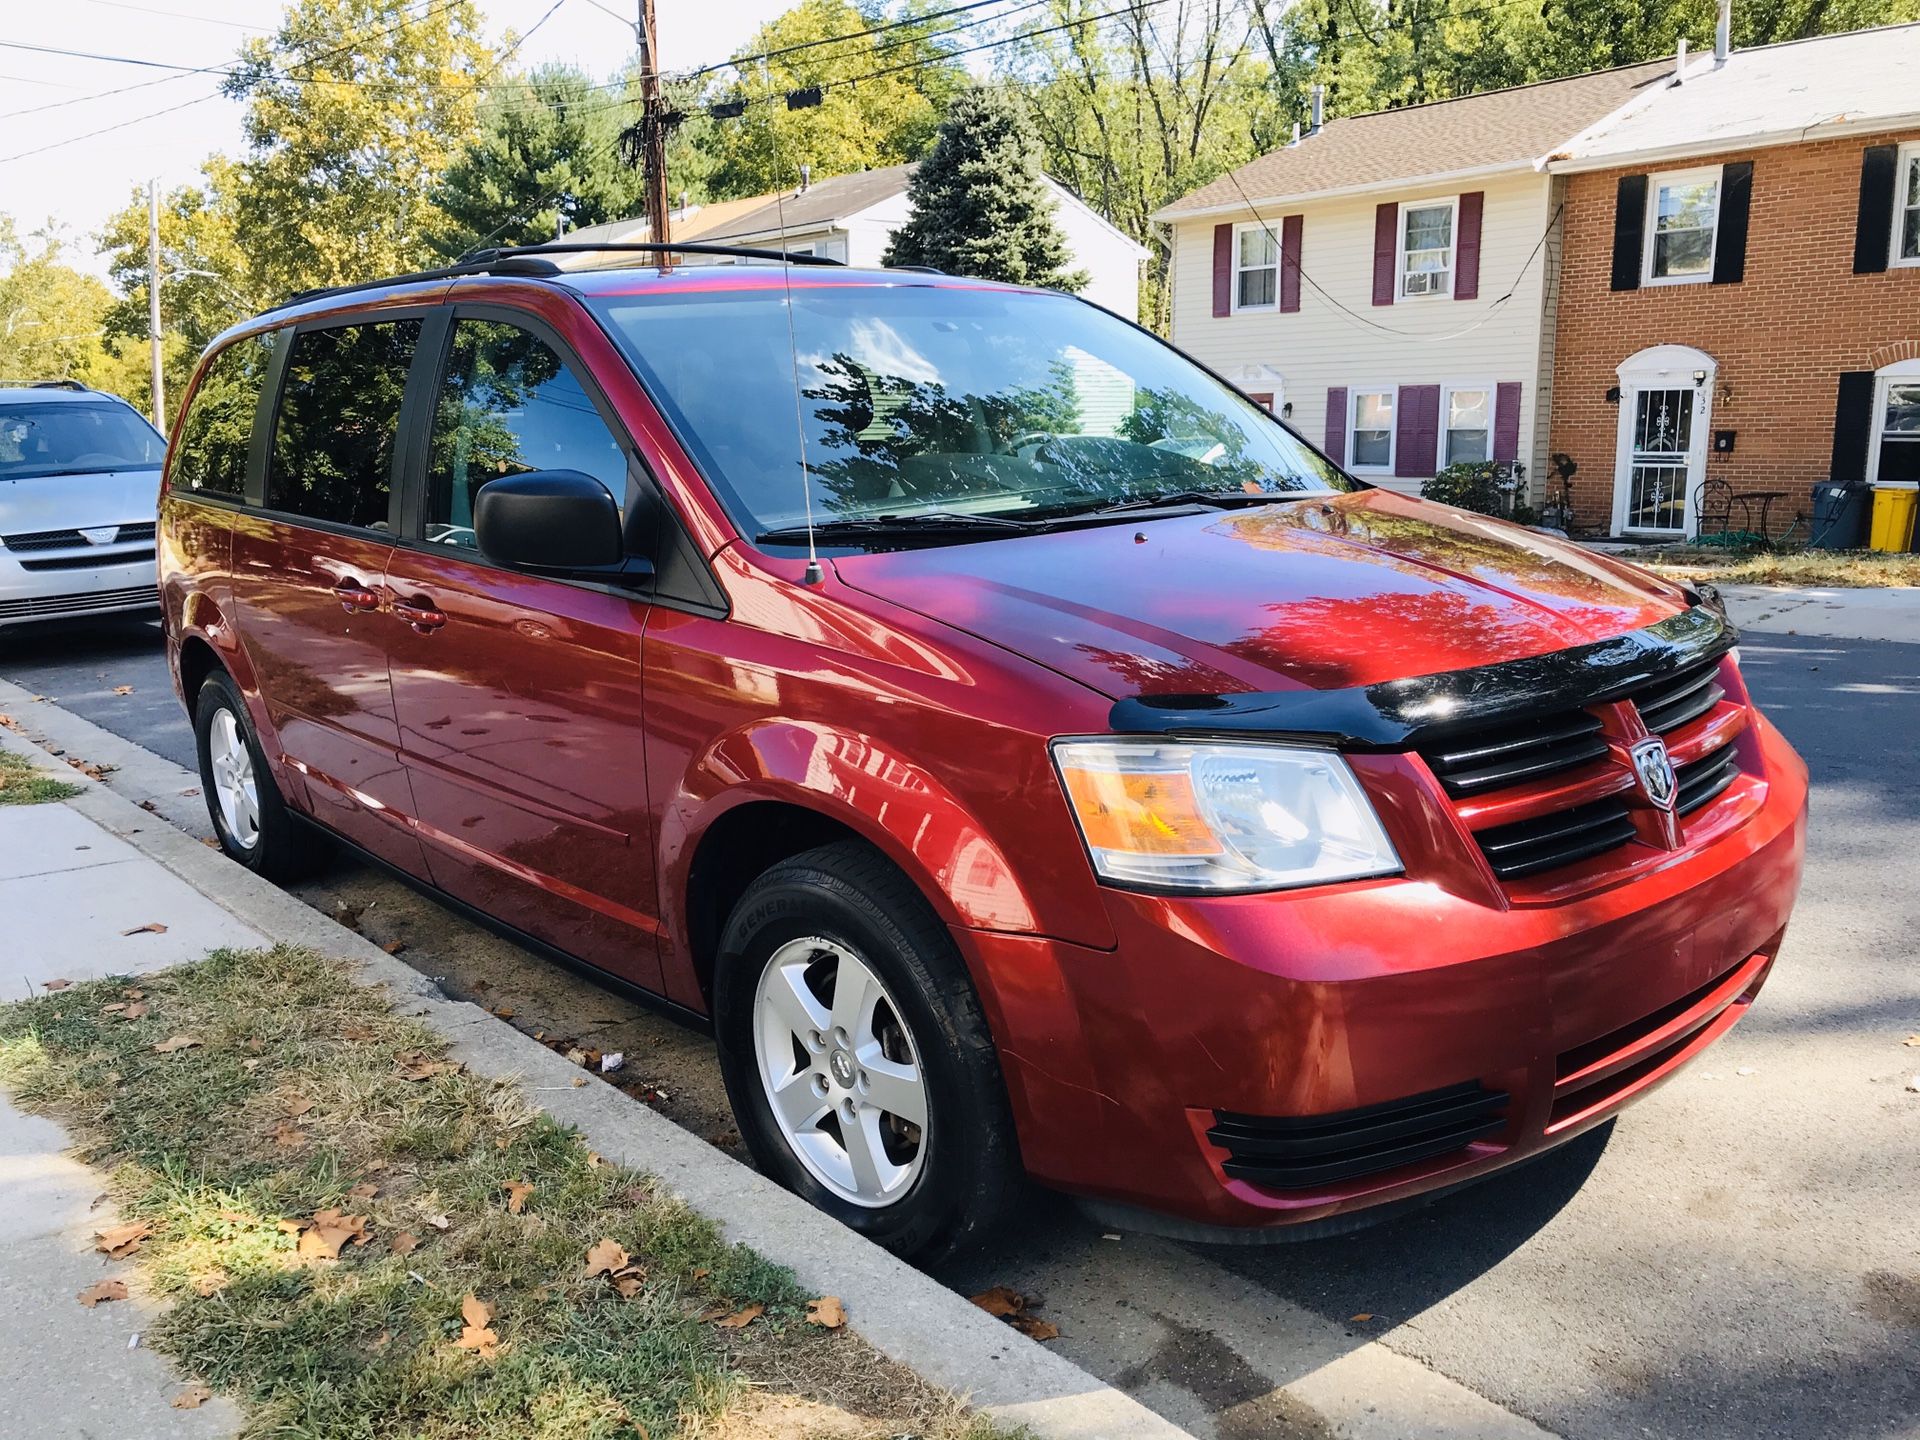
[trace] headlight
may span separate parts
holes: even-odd
[[[1397,873],[1402,866],[1362,789],[1344,760],[1330,751],[1282,745],[1105,740],[1057,741],[1052,751],[1072,810],[1100,878],[1123,885],[1208,892],[1258,891]]]

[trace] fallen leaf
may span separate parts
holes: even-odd
[[[583,1088],[588,1082],[586,1078],[582,1076],[574,1076],[571,1081],[572,1088]]]
[[[126,1004],[119,1013],[124,1020],[132,1021],[144,1018],[149,1012],[150,1006],[142,1001],[134,1001]]]
[[[1027,1308],[1028,1298],[1009,1287],[1002,1285],[970,1297],[970,1302],[993,1316],[1004,1318],[1022,1313]]]
[[[1008,1318],[1009,1323],[1017,1330],[1031,1339],[1042,1342],[1057,1339],[1060,1334],[1059,1328],[1050,1322],[1031,1315],[1019,1314]]]
[[[145,933],[162,934],[167,933],[169,927],[159,922],[148,922],[148,923],[125,930],[121,932],[122,936],[131,936]]]
[[[491,1360],[497,1352],[500,1337],[488,1326],[493,1314],[490,1307],[470,1292],[463,1299],[461,1309],[464,1327],[454,1347],[475,1351],[482,1359]]]
[[[389,955],[397,955],[403,952],[407,947],[406,942],[396,939],[384,943],[380,948]]]
[[[754,1303],[713,1322],[720,1328],[741,1329],[750,1324],[765,1312],[765,1304]]]
[[[491,1008],[490,1013],[499,1019],[511,1021],[515,1016],[516,1012],[513,1008],[505,1006]]]
[[[307,1228],[309,1222],[290,1219],[281,1219],[275,1223],[278,1229],[289,1234],[297,1234]]]
[[[344,1215],[335,1207],[316,1211],[298,1242],[297,1253],[306,1258],[337,1259],[343,1246],[348,1243],[364,1244],[369,1237],[364,1216]]]
[[[278,1147],[289,1149],[296,1149],[304,1146],[307,1142],[307,1137],[292,1120],[283,1119],[276,1124],[271,1136]]]
[[[368,1340],[365,1347],[370,1353],[378,1354],[384,1351],[391,1342],[392,1334],[391,1330],[383,1330],[380,1334]]]
[[[523,1210],[527,1199],[533,1192],[534,1186],[528,1182],[512,1181],[505,1183],[503,1187],[508,1195],[508,1209],[510,1214],[519,1215]]]
[[[285,1108],[288,1117],[296,1119],[306,1114],[314,1108],[314,1101],[303,1096],[295,1095],[288,1099]]]
[[[137,803],[139,808],[150,813],[158,814],[158,807],[156,803],[150,799],[143,799]]]
[[[586,1162],[589,1168],[599,1168],[604,1162],[603,1158],[598,1152],[589,1150],[586,1156]]]
[[[692,1273],[691,1278],[697,1282],[707,1278],[711,1275],[711,1270],[704,1267],[695,1269]]]
[[[369,1200],[377,1196],[379,1187],[371,1182],[361,1182],[350,1188],[347,1192],[348,1199],[363,1200]]]
[[[423,1053],[415,1051],[396,1056],[397,1074],[402,1080],[410,1082],[421,1082],[443,1073],[457,1072],[461,1067],[458,1063],[432,1059]]]
[[[1910,1048],[1920,1048],[1920,1033],[1916,1033],[1908,1036],[1903,1042],[1904,1046]]]
[[[435,1229],[444,1232],[450,1228],[450,1218],[444,1214],[427,1214],[423,1217],[426,1224]]]
[[[604,1273],[610,1276],[630,1266],[630,1259],[623,1247],[610,1238],[604,1238],[587,1251],[585,1275],[589,1278]]]
[[[197,1383],[189,1386],[170,1401],[171,1407],[180,1410],[191,1410],[199,1408],[203,1403],[212,1397],[212,1391],[204,1385]]]
[[[194,1283],[195,1293],[204,1298],[210,1298],[224,1291],[229,1282],[225,1274],[198,1277]]]
[[[1354,1314],[1349,1317],[1349,1323],[1366,1323],[1371,1321],[1376,1318],[1373,1312],[1360,1312]]]
[[[630,1268],[613,1276],[612,1282],[617,1292],[624,1298],[630,1299],[641,1289],[645,1278],[645,1271],[631,1266]]]
[[[130,1001],[137,1001],[145,998],[145,990],[133,987],[129,987],[122,990],[123,998]]]
[[[76,1297],[83,1306],[90,1309],[101,1303],[126,1299],[128,1294],[125,1284],[117,1279],[110,1279],[101,1281],[79,1292]]]
[[[201,1042],[197,1039],[181,1034],[155,1044],[152,1048],[155,1052],[165,1054],[200,1046]]]
[[[255,1036],[244,1042],[245,1048],[253,1054],[261,1054],[265,1047],[265,1042],[261,1037]]]
[[[412,1253],[420,1244],[418,1237],[408,1231],[402,1231],[393,1237],[389,1242],[389,1249],[393,1254],[402,1256]]]
[[[261,1062],[258,1058],[248,1058],[241,1061],[242,1068],[247,1071],[251,1072],[257,1069]]]
[[[63,978],[58,978],[43,983],[44,988],[49,991],[60,991],[69,988],[72,982]]]
[[[102,1015],[117,1013],[125,1010],[126,1005],[123,1001],[118,1003],[111,1003],[101,1007]]]
[[[229,1223],[238,1224],[251,1224],[253,1218],[243,1213],[231,1210],[220,1210],[218,1214],[218,1218]]]
[[[123,1224],[95,1233],[95,1249],[113,1259],[123,1259],[135,1253],[152,1232],[150,1223],[142,1221]]]
[[[843,1305],[838,1297],[828,1296],[807,1301],[807,1322],[832,1330],[838,1330],[844,1326],[846,1317]]]
[[[119,685],[112,688],[112,693],[119,696],[130,695],[133,691],[133,685]]]

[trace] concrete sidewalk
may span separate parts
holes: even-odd
[[[1920,643],[1920,587],[1842,588],[1794,588],[1759,586],[1724,586],[1720,588],[1729,616],[1744,632],[1793,634],[1827,638]]]
[[[23,1114],[0,1095],[0,1315],[0,1435],[68,1440],[198,1440],[237,1433],[241,1417],[220,1397],[189,1411],[170,1404],[188,1384],[162,1357],[137,1343],[153,1307],[136,1289],[129,1299],[83,1308],[75,1296],[101,1279],[131,1277],[94,1250],[93,1236],[117,1218],[102,1205],[103,1178],[67,1156],[68,1138],[57,1125]],[[0,915],[7,919],[9,944],[0,950],[0,997],[47,994],[48,983],[150,973],[224,946],[259,946],[265,937],[84,816],[61,804],[0,807]]]
[[[452,1054],[476,1072],[523,1084],[555,1120],[575,1126],[599,1153],[651,1174],[736,1241],[793,1270],[803,1286],[844,1300],[852,1327],[886,1356],[1007,1424],[1026,1424],[1044,1440],[1192,1440],[1185,1431],[1038,1344],[645,1106],[605,1084],[579,1085],[579,1069],[473,1004],[449,1000],[429,979],[103,785],[75,776],[83,793],[64,803],[0,807],[0,914],[14,922],[13,944],[0,959],[0,998],[46,993],[46,982],[149,973],[223,947],[298,943],[357,964],[363,982],[385,986],[396,1005],[449,1040]],[[0,1207],[0,1389],[0,1437],[202,1437],[236,1433],[239,1414],[222,1401],[180,1412],[169,1403],[188,1384],[155,1355],[129,1344],[147,1314],[137,1297],[84,1309],[74,1295],[105,1275],[91,1239],[113,1217],[87,1208],[102,1187],[100,1178],[66,1157],[60,1129],[23,1115],[0,1099],[0,1195],[28,1202]],[[0,745],[58,773],[48,752],[2,729]]]

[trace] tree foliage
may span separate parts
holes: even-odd
[[[106,284],[66,263],[67,245],[58,231],[48,226],[23,236],[11,217],[0,213],[0,378],[13,381],[69,378],[123,395],[141,408],[147,408],[149,385],[145,377],[146,350],[111,344],[104,324],[114,298]]]
[[[1040,169],[1038,141],[1019,101],[1004,88],[988,86],[964,91],[953,100],[932,148],[908,182],[909,218],[893,235],[884,258],[889,265],[925,265],[958,274],[1013,283],[1079,290],[1089,279],[1084,271],[1071,270],[1067,242],[1054,221],[1054,203]]]

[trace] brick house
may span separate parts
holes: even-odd
[[[1691,63],[1672,81],[1570,138],[1548,164],[1564,202],[1563,270],[1556,308],[1549,446],[1580,466],[1572,487],[1577,525],[1585,531],[1653,537],[1695,533],[1705,482],[1723,481],[1736,499],[1708,484],[1709,520],[1778,533],[1809,506],[1810,487],[1821,480],[1920,479],[1920,26],[1906,25],[1763,47]]]

